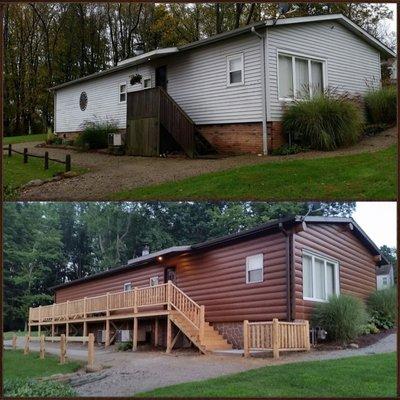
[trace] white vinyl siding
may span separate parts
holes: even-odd
[[[246,257],[246,283],[256,283],[263,282],[263,254],[256,254],[258,255],[254,255]]]
[[[278,89],[280,76],[277,71],[278,61],[278,51],[290,54],[302,54],[319,59],[326,60],[326,83],[329,88],[335,88],[340,93],[348,92],[352,94],[365,94],[368,89],[366,81],[376,87],[380,87],[380,56],[379,52],[353,33],[337,22],[322,22],[272,27],[268,30],[266,47],[268,76],[267,81],[269,96],[269,101],[267,102],[268,120],[275,121],[280,120],[286,103],[279,99]],[[316,80],[322,71],[318,71],[319,66],[311,66],[311,72]]]
[[[303,256],[302,260],[303,264],[303,297],[305,300],[318,301],[327,301],[331,295],[338,295],[340,291],[339,276],[339,265],[337,261],[331,260],[323,256],[307,252],[303,252]]]

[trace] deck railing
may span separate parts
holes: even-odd
[[[263,322],[252,322],[244,321],[243,327],[244,349],[244,354],[247,358],[250,354],[250,351],[259,350],[272,350],[275,359],[279,357],[279,351],[306,351],[310,350],[309,330],[309,321],[303,321],[290,322],[282,321],[278,321],[278,319],[273,319],[273,321]]]

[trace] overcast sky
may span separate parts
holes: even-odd
[[[396,226],[397,217],[396,206],[396,202],[356,202],[356,210],[352,216],[358,224],[375,243],[379,247],[383,245],[387,245],[390,247],[397,247]]]
[[[394,32],[396,32],[397,24],[397,4],[393,3],[387,3],[388,7],[393,11],[393,17],[394,18],[385,20]]]

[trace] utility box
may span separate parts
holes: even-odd
[[[131,331],[129,330],[117,330],[116,335],[116,341],[119,342],[128,342],[132,340],[131,333]]]

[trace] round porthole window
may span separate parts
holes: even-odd
[[[80,108],[83,112],[86,109],[88,100],[86,92],[82,92],[80,96],[79,104],[80,106]]]

